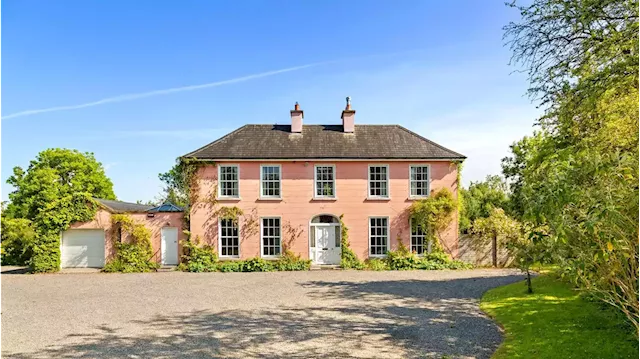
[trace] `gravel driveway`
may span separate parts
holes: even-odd
[[[333,271],[256,273],[213,273],[199,274],[172,272],[145,274],[112,274],[90,273],[41,275],[2,274],[2,353],[4,357],[25,358],[149,358],[198,357],[247,358],[261,357],[278,358],[348,357],[369,358],[489,358],[502,339],[499,328],[478,309],[478,299],[486,290],[522,279],[514,270],[469,270],[465,271],[401,271],[389,272]]]

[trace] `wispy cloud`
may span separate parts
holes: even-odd
[[[121,95],[106,98],[91,102],[81,104],[51,107],[40,109],[27,110],[14,113],[1,117],[4,120],[14,118],[23,117],[46,113],[74,110],[114,103],[126,102],[144,98],[166,95],[175,93],[199,90],[248,81],[252,80],[305,69],[319,66],[358,60],[382,57],[387,57],[401,55],[407,55],[413,53],[419,53],[425,51],[421,49],[415,49],[406,51],[391,53],[375,54],[313,63],[271,71],[225,80],[196,85],[192,85],[158,90],[154,90],[146,92]]]
[[[209,83],[157,90],[140,93],[120,95],[82,104],[63,106],[52,107],[41,109],[28,110],[10,114],[2,117],[3,120],[20,117],[30,116],[38,114],[62,111],[74,110],[114,103],[130,101],[145,98],[170,94],[197,90],[248,81],[260,78],[267,77],[283,73],[295,71],[331,63],[336,61],[328,61],[309,64],[271,71],[239,77],[237,78]]]

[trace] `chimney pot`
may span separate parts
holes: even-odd
[[[304,111],[300,110],[300,107],[297,101],[294,106],[294,110],[290,110],[291,118],[291,132],[294,133],[302,133],[303,119],[303,112]]]

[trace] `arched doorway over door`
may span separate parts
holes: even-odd
[[[322,214],[312,218],[309,225],[309,249],[310,257],[314,264],[335,265],[340,264],[341,256],[341,229],[338,217],[328,214]]]

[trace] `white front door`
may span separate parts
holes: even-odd
[[[315,263],[320,264],[340,264],[340,247],[336,247],[336,226],[328,225],[317,225],[312,227],[315,231],[315,247],[311,247],[315,254]]]
[[[165,227],[161,229],[161,261],[162,265],[178,265],[178,228],[174,227]]]

